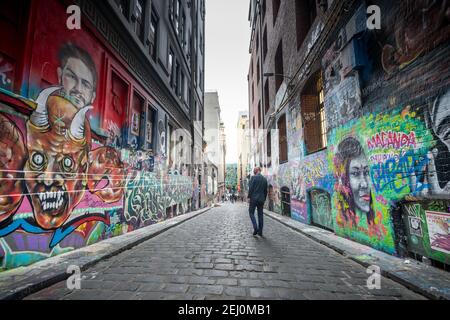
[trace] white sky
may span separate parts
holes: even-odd
[[[227,138],[227,152],[226,159],[227,163],[237,163],[237,124],[239,111],[248,111],[248,90],[247,77],[250,61],[249,47],[250,41],[250,25],[248,21],[249,0],[206,0],[205,61],[205,91],[218,91],[222,119],[225,124],[225,130]]]

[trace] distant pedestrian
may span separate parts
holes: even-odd
[[[249,213],[254,229],[253,235],[256,236],[257,234],[262,237],[263,233],[263,208],[267,197],[268,187],[267,179],[261,174],[261,170],[258,166],[254,170],[254,175],[251,179],[249,185],[249,191],[248,195],[249,203]],[[255,214],[255,209],[257,209],[258,215],[258,224],[256,223]]]

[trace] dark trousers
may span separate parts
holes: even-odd
[[[263,226],[263,212],[264,202],[258,202],[252,201],[250,202],[249,211],[250,219],[251,219],[254,229],[254,230],[260,234],[262,234]],[[255,217],[255,209],[257,209],[258,215],[258,225],[257,225]]]

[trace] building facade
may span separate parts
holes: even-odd
[[[206,92],[204,102],[204,124],[205,130],[204,139],[206,143],[205,157],[209,159],[211,165],[215,167],[216,188],[215,188],[213,193],[209,193],[214,197],[214,201],[219,201],[224,190],[224,175],[219,172],[223,172],[225,167],[223,142],[221,138],[221,127],[222,123],[221,116],[221,109],[219,101],[219,96],[217,91],[212,92]]]
[[[333,231],[342,236],[394,255],[430,258],[437,265],[450,263],[449,207],[450,185],[450,130],[448,125],[450,117],[450,45],[449,4],[444,1],[411,1],[251,0],[249,15],[252,35],[250,46],[251,58],[249,69],[249,119],[252,130],[252,164],[262,165],[270,183],[268,208],[307,224],[313,224]]]
[[[219,199],[222,199],[222,195],[224,194],[226,187],[225,189],[226,167],[226,155],[227,153],[226,140],[225,125],[223,121],[220,122],[219,131],[219,145],[221,156],[221,161],[220,161],[222,166],[219,169],[218,175],[218,179]]]
[[[248,112],[240,112],[238,121],[237,125],[238,139],[237,138],[238,158],[237,178],[238,182],[238,194],[244,199],[246,198],[248,191],[248,187],[249,177],[251,170],[249,163],[250,149],[250,130],[249,125]]]
[[[203,0],[119,0],[97,1],[33,0],[19,1],[5,0],[0,3],[0,109],[1,137],[0,168],[2,182],[0,188],[0,268],[7,269],[25,265],[143,227],[202,207],[204,194],[203,149],[204,31],[205,8]]]

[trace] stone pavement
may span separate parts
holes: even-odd
[[[341,237],[330,231],[309,225],[304,224],[287,217],[269,211],[265,211],[266,215],[292,229],[297,231],[319,243],[323,244],[348,258],[353,260],[365,267],[373,265],[380,267],[381,273],[387,277],[396,281],[417,292],[432,299],[450,299],[450,273],[423,263],[416,260],[396,257],[356,242]]]
[[[381,289],[369,290],[366,285],[368,276],[364,267],[329,248],[316,242],[278,222],[265,218],[264,238],[251,236],[252,229],[246,206],[239,204],[227,204],[218,208],[214,208],[209,211],[113,257],[100,262],[82,273],[81,290],[68,290],[65,280],[32,295],[26,299],[182,299],[190,300],[217,299],[300,299],[426,299],[384,276],[381,280]]]
[[[83,271],[99,262],[135,246],[153,237],[200,215],[209,210],[211,208],[205,208],[200,210],[181,215],[156,224],[145,227],[126,234],[101,241],[92,245],[40,261],[29,266],[21,267],[6,271],[0,273],[0,300],[13,299],[20,299],[28,295],[68,278],[69,274],[67,272],[69,266],[76,265]]]

